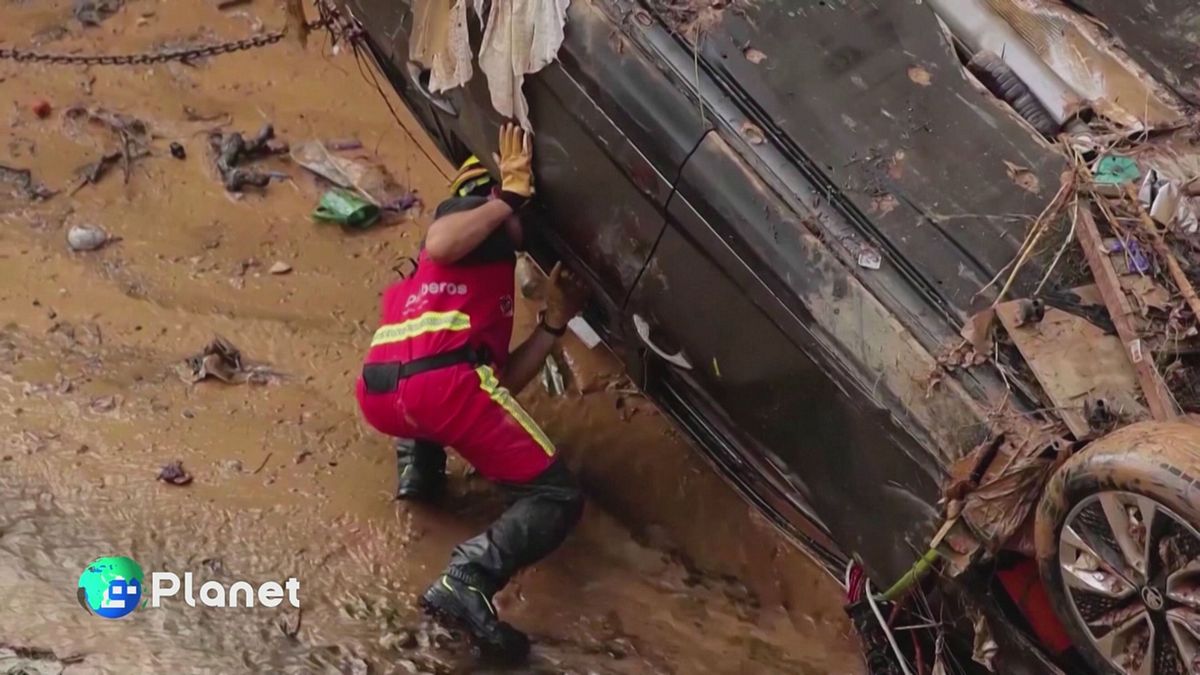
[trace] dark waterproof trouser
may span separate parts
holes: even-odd
[[[496,481],[509,500],[508,508],[485,532],[457,546],[452,553],[446,574],[465,583],[476,587],[490,596],[501,589],[517,571],[540,560],[557,548],[580,518],[584,503],[583,494],[575,478],[560,459],[556,458],[548,467],[532,479],[522,482]],[[402,439],[396,444],[398,464],[401,468],[411,465],[423,471],[428,469],[445,470],[445,452],[440,445],[427,441]]]

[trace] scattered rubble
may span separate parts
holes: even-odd
[[[319,141],[313,140],[294,147],[289,154],[292,161],[341,188],[355,191],[376,207],[386,208],[412,194],[396,182],[382,165],[332,154],[331,147]]]
[[[230,384],[265,384],[279,377],[278,373],[265,366],[249,364],[243,360],[240,350],[223,337],[218,336],[199,353],[186,359],[180,364],[178,371],[182,379],[190,384],[212,377]]]
[[[163,466],[156,479],[172,485],[181,486],[189,484],[193,481],[193,476],[183,468],[182,460],[177,460]]]
[[[92,399],[89,405],[89,409],[95,413],[106,413],[114,410],[120,405],[120,398],[114,395],[107,395]]]
[[[133,162],[150,155],[150,128],[143,120],[121,113],[111,111],[99,106],[90,108],[77,104],[64,111],[64,119],[77,122],[82,120],[109,130],[118,142],[120,147],[117,151],[122,162],[124,181],[128,184],[131,174]],[[99,178],[104,169],[97,167],[93,182]]]
[[[120,10],[124,4],[124,0],[75,0],[73,11],[75,18],[85,26],[98,26],[105,20]]]
[[[15,197],[21,198],[32,201],[42,201],[54,196],[58,192],[50,189],[33,179],[32,172],[27,169],[19,169],[0,165],[0,183],[7,184],[10,188],[10,193]]]
[[[268,123],[263,126],[253,138],[247,141],[239,131],[226,134],[216,131],[210,133],[209,143],[216,157],[215,164],[226,190],[233,193],[241,192],[248,186],[265,188],[274,176],[270,173],[247,168],[241,165],[266,157],[285,153],[289,150],[286,144],[274,142],[275,136],[273,125]]]
[[[1008,274],[994,305],[971,317],[962,330],[963,343],[944,366],[964,366],[993,360],[1002,371],[1024,373],[1033,393],[1064,426],[1057,446],[1049,438],[1005,440],[1000,454],[1005,458],[956,504],[974,537],[991,551],[1003,544],[1019,546],[1016,534],[1055,466],[1068,455],[1060,444],[1098,438],[1114,429],[1144,419],[1168,420],[1200,411],[1200,299],[1194,287],[1200,280],[1200,235],[1193,223],[1200,206],[1186,188],[1200,173],[1196,133],[1185,130],[1169,136],[1097,140],[1085,134],[1063,135],[1058,143],[1067,164],[1059,190],[1032,225],[1015,259],[994,281]],[[1028,260],[1049,254],[1041,282],[1032,296],[1005,301],[1016,273]],[[982,446],[951,473],[964,476],[986,447]],[[1061,264],[1074,244],[1072,270]],[[1079,271],[1092,279],[1079,287]],[[1060,447],[1053,457],[1040,449]],[[1063,242],[1042,243],[1060,235]]]
[[[76,174],[80,178],[75,187],[69,193],[73,195],[86,186],[97,184],[115,163],[124,157],[123,153],[119,151],[105,153],[99,160],[85,165],[76,170]]]

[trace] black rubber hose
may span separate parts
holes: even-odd
[[[975,54],[967,64],[968,69],[996,96],[1010,105],[1041,134],[1051,138],[1059,132],[1060,126],[1028,88],[1003,60],[992,52],[982,51]]]

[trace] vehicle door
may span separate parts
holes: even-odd
[[[597,292],[600,328],[612,338],[622,306],[664,226],[663,212],[679,167],[707,130],[708,122],[668,76],[659,44],[683,54],[680,47],[660,25],[628,20],[630,4],[627,0],[570,3],[565,40],[556,62],[526,80],[524,88],[535,130],[535,178],[539,210],[525,221],[534,223],[534,242],[548,243],[553,252],[539,258],[569,257]],[[486,78],[478,66],[469,84],[436,97],[443,105],[431,106],[437,125],[447,131],[448,144],[469,148],[491,165],[498,127],[505,122],[493,108]],[[472,11],[470,20],[474,53],[482,38],[480,23]],[[352,0],[364,5],[378,4],[379,0]],[[393,53],[392,60],[407,59],[406,54]],[[421,72],[409,72],[410,81]]]
[[[911,562],[911,550],[903,544],[905,538],[919,539],[933,512],[928,503],[938,493],[929,467],[918,464],[911,440],[894,424],[888,411],[837,374],[838,367],[805,317],[803,302],[786,289],[811,282],[815,293],[823,261],[799,256],[797,241],[805,226],[717,131],[710,133],[685,165],[667,210],[668,225],[627,305],[627,313],[647,351],[658,356],[645,385],[662,400],[676,402],[675,417],[702,419],[725,453],[716,459],[762,499],[766,494],[778,513],[805,517],[842,546],[884,569],[903,571]],[[779,274],[779,262],[761,254],[777,248],[793,252],[794,269]]]

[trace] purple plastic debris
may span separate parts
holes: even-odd
[[[411,209],[422,202],[415,192],[409,192],[383,205],[384,210],[404,212]]]
[[[1151,271],[1152,267],[1151,259],[1144,252],[1137,241],[1132,239],[1128,242],[1123,242],[1120,240],[1113,240],[1107,244],[1108,253],[1124,252],[1129,269],[1140,274],[1145,274]]]

